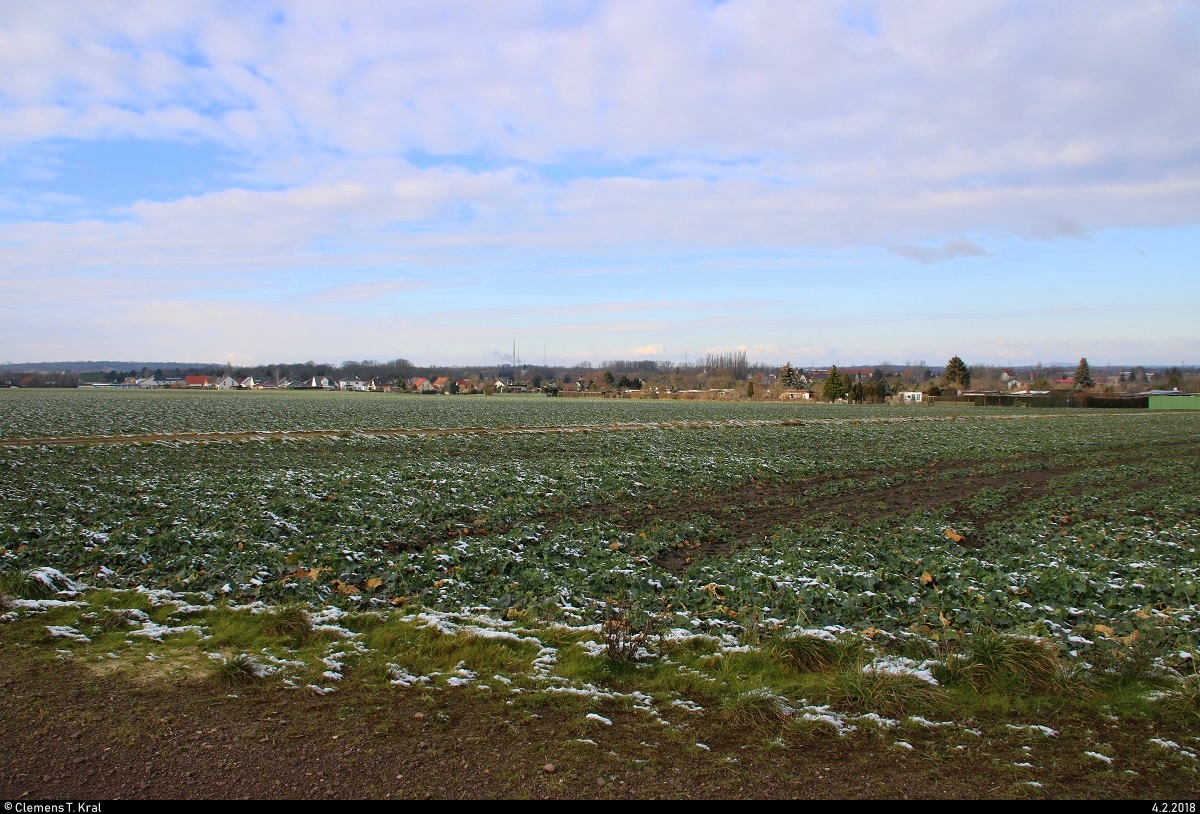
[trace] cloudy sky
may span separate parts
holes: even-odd
[[[752,361],[806,364],[965,360],[1005,364],[1053,362],[1200,364],[1200,9],[1196,2],[988,2],[827,2],[784,0],[609,2],[182,2],[0,2],[0,362],[94,359],[262,362],[406,357],[420,363],[490,364],[518,345],[525,360],[675,359],[744,348]]]

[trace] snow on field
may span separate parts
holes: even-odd
[[[46,626],[46,630],[54,637],[65,638],[83,643],[91,643],[90,639],[71,626]]]
[[[205,639],[204,630],[199,626],[194,625],[178,626],[173,627],[159,624],[147,620],[142,623],[142,628],[138,630],[126,631],[125,635],[133,637],[143,637],[154,641],[161,642],[163,636],[193,632]]]
[[[933,685],[938,685],[937,679],[932,675],[931,668],[935,662],[927,661],[919,664],[913,660],[904,657],[890,656],[880,656],[862,667],[864,674],[873,672],[883,674],[909,676]]]
[[[1200,495],[1195,461],[1172,458],[1093,468],[1108,452],[1196,437],[1195,416],[972,410],[969,415],[793,405],[550,399],[216,398],[195,394],[140,396],[0,393],[0,438],[195,432],[251,432],[257,438],[132,446],[0,447],[0,569],[23,574],[51,597],[8,601],[6,621],[32,613],[69,614],[89,579],[109,589],[134,588],[151,610],[166,607],[172,620],[222,606],[262,615],[284,603],[303,603],[315,632],[332,636],[321,693],[355,664],[359,614],[391,614],[439,634],[533,648],[527,673],[502,678],[600,698],[605,690],[559,676],[559,661],[607,654],[601,623],[617,608],[626,614],[639,656],[711,683],[713,676],[671,661],[674,647],[730,663],[782,638],[811,638],[831,648],[861,644],[867,671],[938,684],[932,653],[969,646],[975,628],[1039,637],[1078,666],[1104,671],[1142,631],[1176,642],[1195,628],[1200,570]],[[982,548],[950,543],[956,515],[940,505],[873,519],[859,519],[859,503],[924,477],[962,485],[966,473],[1000,484],[962,493],[966,513],[997,518],[989,528],[957,529]],[[898,724],[782,699],[794,716],[822,722],[839,732]],[[853,523],[776,523],[775,508],[797,513],[846,501]],[[696,713],[680,698],[608,694],[645,712]],[[1164,646],[1153,669],[1176,677],[1194,670],[1192,650]],[[127,618],[138,626],[124,635],[150,641],[202,627]],[[774,505],[760,505],[746,495],[779,483],[805,484]],[[1031,502],[1003,483],[1032,473],[1046,484]],[[49,627],[50,635],[83,647],[91,630],[81,624]],[[329,430],[343,437],[277,442],[279,432]],[[391,679],[401,688],[430,680],[405,671],[397,657]],[[468,664],[442,682],[478,683]],[[946,725],[912,717],[908,726]],[[1021,727],[1054,738],[1049,727]]]

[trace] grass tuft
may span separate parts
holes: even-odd
[[[825,672],[837,666],[844,656],[844,650],[836,641],[811,635],[801,634],[781,638],[769,645],[769,651],[779,662],[803,672]]]
[[[727,697],[721,701],[720,716],[732,726],[748,729],[761,729],[778,725],[788,720],[790,712],[785,700],[764,687],[758,687]]]
[[[939,694],[937,688],[921,678],[911,675],[884,671],[856,666],[842,671],[831,691],[837,706],[861,712],[874,712],[887,717],[898,717],[926,709],[938,699]]]
[[[1163,693],[1159,701],[1163,708],[1169,712],[1177,715],[1200,718],[1200,673],[1195,673],[1185,677],[1177,686]]]
[[[30,570],[9,572],[0,579],[0,594],[5,594],[17,599],[30,600],[48,599],[56,595],[59,591],[70,587],[57,572],[43,568],[35,568]]]
[[[252,655],[245,653],[239,653],[230,658],[225,660],[217,666],[213,677],[215,682],[223,688],[230,689],[246,687],[261,682],[272,673],[274,669],[257,661]]]
[[[264,621],[264,633],[275,638],[286,639],[298,646],[304,643],[312,632],[312,624],[304,609],[296,605],[289,605],[272,611]]]
[[[1065,671],[1058,647],[1051,641],[1035,637],[1004,634],[989,629],[977,632],[968,639],[962,652],[951,656],[940,671],[940,679],[948,683],[962,682],[969,684],[978,691],[1019,692],[1056,692],[1069,689],[1073,682]]]

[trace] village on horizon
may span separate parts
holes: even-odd
[[[309,362],[241,367],[199,364],[93,362],[12,365],[0,371],[0,387],[78,387],[108,389],[160,389],[270,391],[294,390],[407,393],[457,395],[532,393],[575,397],[773,400],[880,403],[932,404],[945,401],[1000,405],[1031,404],[1038,406],[1147,406],[1149,398],[1200,392],[1200,370],[1194,367],[1090,366],[1085,358],[1076,365],[991,366],[979,364],[969,367],[956,355],[941,368],[921,362],[898,365],[802,367],[787,363],[780,367],[749,362],[744,352],[709,355],[687,365],[651,360],[606,360],[597,367],[588,362],[567,366],[504,363],[490,366],[417,366],[405,359],[348,361],[338,365]]]

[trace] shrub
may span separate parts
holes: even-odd
[[[661,638],[663,623],[660,616],[650,612],[636,604],[611,599],[605,604],[604,618],[601,624],[601,634],[605,648],[605,656],[612,661],[626,663],[636,660],[640,654],[647,652],[651,641]]]

